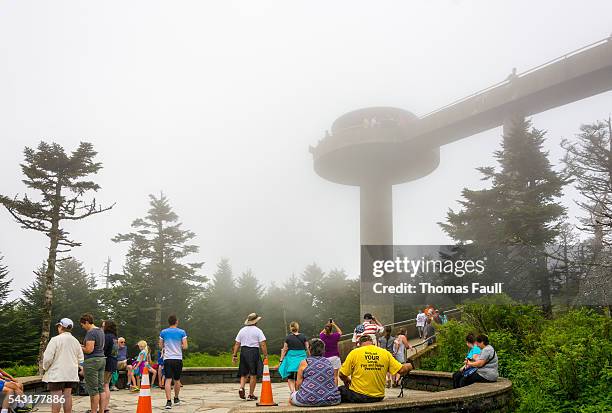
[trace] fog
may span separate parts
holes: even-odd
[[[128,231],[131,222],[148,211],[148,194],[164,191],[185,226],[196,233],[204,273],[210,275],[221,257],[229,258],[236,273],[249,268],[263,281],[281,280],[315,261],[325,270],[343,268],[354,277],[359,271],[359,188],[331,183],[314,174],[309,146],[316,143],[339,115],[357,108],[380,105],[401,107],[420,115],[502,80],[516,67],[520,72],[611,34],[612,3],[608,1],[418,1],[227,1],[191,2],[117,1],[93,2],[71,1],[38,2],[0,0],[0,194],[24,194],[20,166],[24,146],[36,146],[41,139],[56,141],[70,151],[82,140],[93,142],[104,168],[95,179],[102,187],[95,199],[105,205],[117,202],[113,210],[67,227],[74,238],[84,244],[70,253],[99,275],[107,257],[112,257],[111,271],[120,271],[127,246],[110,242],[115,233]],[[499,147],[501,127],[442,147],[440,167],[427,178],[394,187],[394,240],[396,244],[442,244],[450,241],[437,225],[460,196],[462,188],[483,186],[475,167],[495,164],[491,153]],[[39,233],[21,229],[3,208],[0,212],[0,253],[14,278],[13,297],[33,279],[33,271],[47,256],[48,239]],[[612,108],[611,92],[533,116],[534,125],[548,131],[547,147],[555,164],[562,155],[560,141],[577,133],[580,124],[608,117]],[[573,204],[575,193],[569,191],[564,200],[572,219],[580,212]]]

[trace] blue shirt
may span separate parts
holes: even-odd
[[[125,347],[119,347],[118,349],[118,353],[117,360],[120,361],[125,361],[127,358],[127,346],[123,346]]]
[[[175,359],[182,360],[182,340],[188,336],[185,331],[179,328],[174,327],[170,327],[165,329],[160,332],[160,337],[163,341],[164,349],[164,360]]]
[[[474,345],[472,349],[471,348],[466,357],[466,358],[471,359],[475,358],[474,357],[474,355],[478,355],[481,353],[481,349],[476,345]]]

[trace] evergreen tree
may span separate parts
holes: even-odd
[[[339,269],[335,269],[330,271],[322,280],[319,294],[320,302],[317,309],[319,325],[319,332],[331,317],[340,327],[344,333],[352,332],[353,328],[359,323],[361,317],[359,313],[360,305],[360,284],[358,279],[349,279],[345,271]]]
[[[591,233],[594,237],[595,245],[612,245],[612,122],[609,118],[606,122],[596,122],[592,124],[580,126],[581,132],[576,138],[575,142],[564,140],[561,145],[567,150],[564,162],[569,172],[575,180],[575,186],[584,199],[577,203],[585,211],[587,216],[582,219],[583,229]]]
[[[0,312],[6,304],[6,300],[10,291],[10,285],[13,279],[8,278],[9,274],[7,266],[2,264],[4,257],[0,255]]]
[[[262,310],[262,297],[264,292],[264,288],[249,268],[248,270],[244,272],[236,279],[236,288],[235,292],[236,298],[236,309],[239,316],[244,316],[245,319],[248,314],[253,312],[260,313]]]
[[[301,278],[303,285],[303,293],[308,299],[312,308],[314,311],[312,317],[309,317],[307,323],[312,325],[310,328],[311,334],[315,334],[320,325],[324,324],[326,319],[324,314],[320,311],[321,303],[322,284],[326,274],[323,271],[315,262],[306,267],[301,276]]]
[[[42,200],[38,201],[33,200],[26,195],[21,199],[0,195],[0,202],[23,228],[39,231],[48,236],[50,241],[46,269],[44,276],[44,292],[42,326],[38,352],[39,369],[42,373],[42,355],[49,339],[55,274],[57,255],[81,244],[70,238],[63,226],[64,221],[76,221],[105,211],[113,207],[103,208],[97,205],[95,199],[88,204],[82,200],[85,193],[99,190],[99,185],[85,178],[98,172],[102,167],[101,163],[94,162],[96,153],[90,143],[81,142],[78,148],[69,155],[60,144],[41,142],[36,150],[28,147],[24,149],[25,160],[21,167],[26,179],[22,180],[26,186],[38,192]]]
[[[56,283],[54,293],[55,298],[54,302],[53,313],[54,320],[60,318],[67,317],[71,319],[76,323],[84,312],[89,312],[94,315],[97,324],[101,324],[101,320],[105,318],[103,313],[101,313],[98,301],[99,292],[96,288],[96,283],[95,278],[86,272],[81,262],[71,257],[58,263],[56,275]]]
[[[509,134],[503,137],[501,149],[494,153],[500,168],[486,167],[479,168],[484,180],[491,182],[491,188],[475,191],[464,189],[461,204],[463,208],[460,212],[449,211],[446,223],[440,225],[452,238],[462,243],[474,243],[482,248],[492,251],[487,267],[495,266],[498,260],[508,264],[506,252],[508,247],[520,247],[519,261],[523,271],[528,273],[530,281],[541,297],[543,308],[548,315],[551,311],[551,287],[545,259],[546,255],[545,247],[554,241],[558,234],[565,210],[558,202],[562,188],[566,182],[562,176],[553,170],[548,159],[548,154],[543,150],[544,132],[530,127],[530,122],[522,121],[515,125]],[[500,271],[502,276],[510,273],[507,267]],[[516,259],[510,265],[517,265]]]
[[[101,298],[101,306],[106,309],[107,317],[116,322],[120,336],[125,337],[128,344],[128,351],[130,355],[135,355],[136,350],[132,344],[144,339],[153,347],[159,336],[159,330],[157,330],[150,314],[153,309],[154,294],[149,284],[149,278],[145,271],[145,267],[138,257],[138,253],[134,250],[134,244],[129,250],[121,273],[110,275],[110,287]]]
[[[178,216],[173,211],[167,198],[162,193],[159,198],[150,194],[150,208],[146,217],[134,220],[132,224],[133,232],[125,234],[119,234],[112,240],[116,242],[130,242],[131,246],[128,255],[128,260],[139,268],[138,275],[130,280],[134,289],[140,292],[151,306],[153,313],[153,327],[157,332],[162,328],[162,314],[166,315],[172,313],[177,314],[179,318],[186,319],[190,307],[206,279],[197,273],[203,263],[185,263],[184,259],[193,254],[198,252],[198,246],[189,243],[195,236],[194,232],[182,229]],[[139,285],[134,285],[134,282],[143,282]]]
[[[200,351],[214,352],[221,351],[229,351],[233,342],[236,328],[246,316],[238,312],[236,306],[239,302],[232,269],[228,259],[224,258],[217,265],[217,269],[213,276],[207,289],[195,307],[192,324],[196,326],[196,332],[192,333]],[[225,328],[218,328],[222,323]]]

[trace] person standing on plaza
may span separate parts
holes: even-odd
[[[238,372],[240,379],[239,397],[242,399],[247,399],[245,392],[246,379],[249,378],[249,391],[248,400],[258,400],[254,393],[257,381],[257,377],[261,377],[263,373],[262,353],[265,361],[268,357],[266,338],[262,330],[256,324],[263,318],[256,313],[250,313],[244,323],[244,326],[240,329],[235,339],[232,354],[232,362],[235,364],[238,360],[238,351],[240,350],[240,360]]]
[[[331,363],[334,369],[334,380],[336,387],[338,384],[338,372],[341,366],[341,362],[338,344],[342,334],[342,331],[334,321],[330,318],[329,322],[320,333],[319,337],[325,343],[325,356]]]
[[[81,346],[76,338],[72,336],[73,323],[71,319],[67,318],[63,318],[56,324],[58,335],[51,338],[47,346],[43,355],[43,367],[44,373],[42,381],[47,383],[49,391],[55,400],[60,401],[51,404],[51,409],[52,413],[59,413],[63,405],[63,413],[71,413],[72,409],[72,391],[77,388],[79,381],[78,371],[79,365],[84,360],[84,356]]]
[[[115,322],[111,320],[105,320],[102,324],[102,328],[105,334],[104,353],[106,360],[104,375],[104,392],[100,395],[103,399],[103,411],[106,412],[109,404],[111,395],[110,390],[110,386],[113,375],[117,369],[118,344],[117,333],[117,328]]]
[[[85,313],[80,318],[80,325],[86,332],[82,348],[84,355],[84,360],[83,364],[85,384],[87,392],[90,398],[91,413],[104,412],[104,407],[103,402],[105,397],[101,396],[104,391],[104,374],[106,362],[104,352],[105,335],[102,329],[95,326],[93,316],[89,313]]]
[[[165,388],[166,402],[165,409],[171,409],[173,404],[176,405],[180,404],[179,394],[181,385],[180,381],[183,367],[183,350],[188,349],[187,333],[182,329],[178,328],[178,320],[175,314],[168,317],[169,327],[161,331],[159,341],[159,347],[163,349],[164,355]],[[171,391],[172,381],[174,381],[174,398],[171,402]]]
[[[281,355],[279,360],[280,364],[278,370],[279,373],[283,379],[287,379],[289,389],[291,393],[295,391],[295,384],[297,377],[297,373],[301,361],[306,359],[309,354],[309,345],[307,337],[303,334],[299,332],[299,322],[293,321],[289,324],[290,332],[285,339],[283,347],[281,351]]]

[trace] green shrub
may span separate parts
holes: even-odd
[[[6,372],[15,377],[20,377],[33,376],[38,375],[38,365],[27,365],[15,364],[9,367],[3,368]]]
[[[504,331],[509,333],[516,339],[517,343],[523,345],[525,349],[530,349],[532,345],[539,335],[541,329],[545,319],[540,308],[536,306],[519,304],[507,296],[498,297],[487,296],[471,301],[466,302],[461,306],[462,312],[462,320],[468,324],[472,325],[479,331],[488,335],[492,332],[497,331]]]
[[[475,333],[474,328],[468,324],[454,320],[450,320],[445,324],[440,326],[436,326],[437,341],[438,345],[436,355],[432,357],[428,357],[421,360],[421,368],[439,371],[453,371],[458,369],[462,364],[469,349],[466,345],[465,338],[468,333]]]
[[[559,411],[598,411],[599,406],[612,410],[612,375],[611,371],[612,357],[612,343],[610,335],[611,320],[589,310],[583,309],[572,311],[546,323],[539,338],[534,352],[528,355],[522,365],[522,369],[514,374],[515,386],[521,401],[521,411],[533,411],[535,405],[547,405]]]

